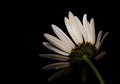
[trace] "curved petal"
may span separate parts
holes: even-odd
[[[87,42],[90,42],[91,36],[89,32],[89,25],[87,19],[87,14],[84,14],[83,19],[83,26],[85,30],[87,37]]]
[[[85,29],[84,29],[82,24],[78,17],[76,16],[75,15],[75,19],[78,29],[80,30],[85,42],[87,42],[87,35]]]
[[[69,49],[72,49],[76,46],[74,44],[70,39],[60,28],[55,25],[51,24],[53,25],[51,25],[53,30],[55,33],[59,38],[60,39],[67,45],[71,48]]]
[[[55,37],[49,34],[44,34],[45,38],[55,46],[62,50],[66,52],[70,52],[72,50],[67,46],[66,45],[66,44],[62,42],[62,41]]]
[[[95,35],[96,37],[95,33],[95,29],[94,20],[93,17],[90,21],[90,28],[89,26],[90,30],[91,36],[92,37],[91,42],[93,45],[95,42]]]
[[[70,58],[62,55],[52,54],[41,54],[38,56],[45,58],[51,59],[59,61],[68,61],[69,59]]]
[[[103,42],[109,33],[110,32],[106,32],[103,36],[103,38],[101,40],[98,48],[100,48]]]
[[[48,81],[50,81],[56,78],[59,78],[68,74],[72,72],[72,69],[70,68],[66,68],[64,69],[63,69],[49,77]]]
[[[102,52],[93,58],[96,60],[99,60],[107,53],[104,51]]]
[[[97,38],[97,40],[95,46],[98,50],[99,48],[100,42],[102,34],[102,31],[99,31]]]
[[[59,54],[63,55],[68,56],[69,54],[57,48],[50,43],[48,42],[43,42],[43,45],[47,48]]]
[[[75,21],[75,17],[72,13],[72,12],[69,11],[69,19],[71,27],[72,30],[74,34],[77,39],[77,43],[76,44],[82,43],[83,41],[83,39],[80,31],[79,30]]]
[[[58,62],[60,63],[56,63],[45,65],[47,66],[42,67],[42,71],[43,70],[56,69],[58,69],[65,68],[70,66],[70,63],[68,62]]]
[[[66,17],[64,18],[66,27],[69,34],[72,38],[75,43],[76,43],[77,45],[78,41],[72,29],[69,19]]]

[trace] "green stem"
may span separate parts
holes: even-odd
[[[90,66],[90,67],[94,72],[98,79],[100,83],[101,84],[105,84],[105,83],[103,79],[98,71],[90,59],[85,55],[81,58]]]

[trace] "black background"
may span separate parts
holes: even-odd
[[[43,84],[48,83],[46,84],[66,83],[73,83],[78,84],[76,83],[83,84],[99,84],[99,83],[95,76],[89,68],[89,70],[87,80],[86,82],[82,82],[77,76],[76,78],[64,77],[60,79],[50,82],[47,81],[47,78],[54,72],[52,71],[41,71],[41,67],[45,65],[53,62],[52,60],[40,58],[38,55],[44,53],[52,53],[52,52],[45,48],[42,44],[43,41],[47,41],[46,40],[43,36],[44,33],[47,33],[54,34],[51,28],[51,24],[55,24],[60,27],[63,31],[67,31],[66,30],[64,23],[64,17],[67,16],[69,11],[72,11],[72,13],[82,19],[84,13],[85,14],[86,13],[88,17],[88,21],[89,20],[94,17],[95,23],[96,34],[101,30],[103,30],[103,33],[107,32],[108,30],[109,34],[103,43],[102,47],[101,45],[101,50],[104,50],[108,53],[104,56],[105,57],[95,64],[97,67],[100,73],[101,73],[106,84],[116,84],[114,79],[118,79],[117,78],[115,75],[117,72],[118,66],[116,67],[115,63],[118,62],[116,58],[117,48],[119,41],[118,43],[118,39],[116,39],[116,37],[119,38],[118,34],[119,29],[118,12],[117,2],[110,1],[108,0],[105,3],[105,0],[58,0],[42,0],[40,1],[30,1],[25,4],[25,9],[24,9],[26,21],[28,26],[26,26],[27,30],[31,30],[26,32],[29,32],[31,36],[30,39],[31,44],[29,45],[30,49],[31,49],[29,53],[32,55],[32,64],[30,68],[24,71],[25,73],[23,76],[23,80],[26,80],[27,78],[27,82],[32,82],[35,84]],[[32,50],[31,48],[32,46]]]

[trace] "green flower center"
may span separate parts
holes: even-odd
[[[73,49],[72,50],[69,56],[70,57],[70,61],[71,63],[80,64],[82,61],[82,56],[86,55],[87,56],[90,58],[94,56],[94,55],[97,51],[96,47],[92,44],[90,43],[86,43],[82,42],[84,43],[78,45]]]

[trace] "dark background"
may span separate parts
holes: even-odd
[[[52,60],[40,58],[38,55],[44,53],[52,53],[52,52],[45,48],[42,44],[43,41],[47,41],[46,40],[43,36],[44,33],[47,33],[54,34],[51,28],[51,24],[55,24],[60,27],[63,31],[67,31],[66,30],[64,23],[64,17],[67,16],[69,11],[72,11],[72,13],[82,19],[84,13],[85,14],[86,13],[88,17],[88,21],[89,20],[94,17],[95,23],[96,34],[101,30],[103,30],[103,33],[107,32],[108,30],[109,34],[103,43],[102,47],[101,45],[101,50],[104,50],[108,53],[104,56],[105,57],[95,64],[97,67],[100,73],[101,73],[106,84],[116,84],[114,79],[118,79],[117,78],[115,75],[117,72],[118,66],[117,66],[115,61],[117,61],[118,62],[116,58],[117,53],[116,46],[118,46],[118,39],[116,39],[116,37],[118,38],[119,24],[117,20],[119,20],[118,17],[118,7],[117,2],[110,1],[108,0],[105,3],[105,0],[49,0],[42,0],[38,1],[30,1],[25,4],[27,4],[24,10],[26,14],[25,14],[27,21],[28,19],[28,24],[30,28],[27,29],[30,30],[31,38],[31,43],[28,47],[32,47],[32,52],[30,49],[30,52],[32,56],[32,65],[30,71],[28,70],[26,71],[27,75],[25,73],[25,77],[22,78],[24,79],[25,81],[27,77],[29,82],[33,82],[35,84],[43,84],[47,83],[47,84],[66,83],[73,83],[78,84],[76,83],[83,84],[99,84],[99,83],[92,71],[89,69],[87,80],[86,82],[82,82],[78,77],[74,78],[69,77],[69,76],[58,79],[51,82],[48,82],[47,79],[54,71],[49,70],[47,71],[41,71],[41,67],[45,65],[53,62]]]

